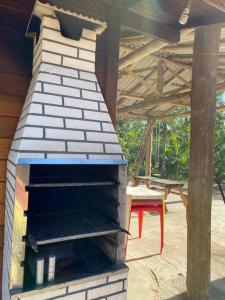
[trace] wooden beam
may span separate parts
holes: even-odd
[[[223,0],[202,0],[202,1],[215,8],[225,13],[225,2],[224,4]]]
[[[119,69],[121,70],[136,62],[149,55],[159,50],[169,43],[163,41],[157,40],[153,40],[141,47],[131,52],[125,56],[120,59],[119,65]]]
[[[156,87],[157,92],[161,95],[163,93],[164,81],[164,66],[162,62],[163,61],[159,61],[158,63],[157,70]]]
[[[212,192],[213,170],[214,127],[215,127],[216,90],[217,68],[220,32],[220,29],[218,25],[196,29],[195,37],[192,82],[191,107],[191,135],[190,158],[189,183],[188,196],[187,221],[188,230],[187,239],[187,290],[188,300],[206,300],[210,299],[210,272],[211,250],[211,210]]]
[[[168,43],[175,43],[179,42],[180,36],[180,30],[156,21],[150,19],[132,12],[125,9],[120,9],[121,17],[121,25],[133,31],[143,34],[149,35],[158,39],[164,40]],[[47,2],[53,5],[66,9],[70,10],[74,10],[86,15],[92,16],[101,20],[105,20],[106,10],[112,10],[118,8],[113,5],[115,1],[113,0],[111,4],[107,1],[97,0],[93,1],[87,0],[78,0],[74,1],[68,0],[42,0],[42,2]]]
[[[118,76],[119,51],[120,29],[120,16],[119,12],[117,8],[112,9],[107,11],[107,29],[102,35],[97,37],[96,54],[96,73],[98,80],[100,86],[108,109],[113,124],[115,125],[116,119],[117,92]]]
[[[165,24],[155,21],[152,20],[142,16],[126,10],[122,10],[121,13],[122,25],[129,29],[133,30],[142,34],[147,34],[151,36],[166,42],[167,43],[175,43],[179,42],[180,38],[180,31],[169,26]]]
[[[148,125],[151,129],[147,138],[146,153],[146,165],[145,176],[151,176],[152,157],[152,145],[153,139],[152,141],[153,135],[153,128],[155,120],[149,118],[147,122],[147,127]]]

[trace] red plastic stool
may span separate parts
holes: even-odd
[[[139,237],[140,239],[142,235],[143,221],[144,212],[158,212],[160,215],[160,238],[161,236],[160,243],[160,253],[162,253],[164,245],[164,211],[163,202],[161,201],[148,201],[144,200],[146,201],[132,201],[131,208],[131,213],[133,212],[138,214],[139,228]]]

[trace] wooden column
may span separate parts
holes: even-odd
[[[101,90],[104,96],[107,107],[111,118],[114,125],[115,125],[116,117],[117,95],[118,72],[119,56],[120,30],[120,12],[118,8],[113,8],[107,9],[107,4],[105,11],[106,11],[107,29],[97,38],[96,53],[96,73]]]
[[[219,45],[220,29],[217,25],[196,29],[194,47],[194,52],[192,78],[191,111],[191,137],[190,160],[189,185],[187,216],[188,229],[187,248],[187,290],[188,300],[206,300],[210,299],[210,274],[211,252],[211,207],[212,191],[213,169],[213,158],[214,138],[215,118],[217,65]]]
[[[151,129],[150,132],[147,138],[146,151],[146,168],[145,175],[147,176],[151,176],[151,171],[152,155],[152,137],[153,137],[152,133],[154,124],[154,120],[150,119],[148,119],[148,123],[147,126],[152,128]]]

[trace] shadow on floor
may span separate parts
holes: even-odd
[[[225,278],[223,278],[211,282],[211,294],[210,299],[213,300],[224,300],[225,298]],[[172,298],[168,298],[165,300],[187,300],[187,296],[186,293],[184,293],[179,295],[173,296]]]
[[[135,258],[130,259],[126,260],[126,263],[137,261],[147,259],[155,256],[162,255],[160,253],[156,253],[156,254],[146,256]]]

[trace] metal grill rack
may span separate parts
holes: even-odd
[[[65,241],[85,238],[105,235],[118,232],[118,231],[124,230],[115,223],[104,215],[94,210],[90,210],[84,211],[79,210],[69,213],[70,212],[65,213],[65,212],[59,214],[32,216],[28,228],[28,235],[30,242],[36,245],[41,245],[60,242]]]

